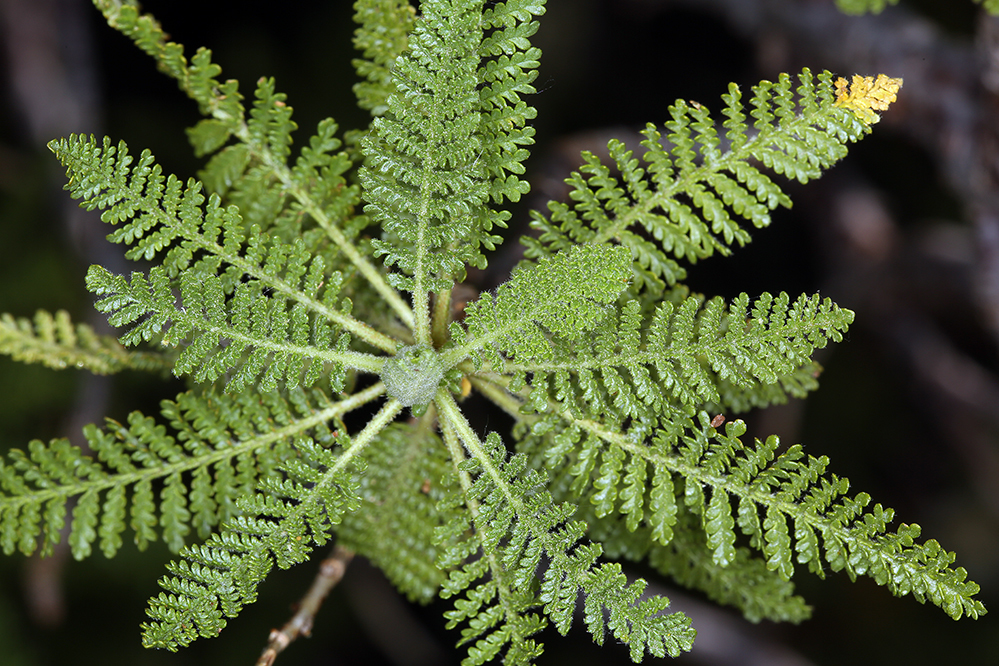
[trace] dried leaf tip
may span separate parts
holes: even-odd
[[[902,78],[892,78],[880,73],[877,78],[854,75],[851,83],[841,77],[834,82],[836,95],[835,106],[844,107],[854,111],[860,120],[868,125],[879,122],[880,116],[874,112],[887,110],[890,104],[896,101],[896,96],[903,83]]]

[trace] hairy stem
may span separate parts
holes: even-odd
[[[479,502],[468,497],[473,482],[467,471],[459,469],[460,463],[466,459],[465,454],[455,430],[455,422],[450,419],[444,419],[441,424],[443,437],[456,471],[462,490],[466,497],[465,504],[469,511],[474,525],[479,515]],[[509,600],[512,594],[504,574],[504,568],[499,560],[495,549],[484,550],[482,556],[486,558],[491,572],[497,584],[497,594],[507,617],[512,617],[518,614],[511,606]]]
[[[494,463],[491,457],[483,446],[481,441],[470,425],[449,391],[445,389],[440,389],[437,394],[436,402],[441,415],[454,430],[458,438],[472,456],[479,460],[483,470],[493,481],[503,494],[507,501],[518,513],[523,514],[525,508],[521,498],[513,493],[506,480]]]
[[[313,199],[308,191],[295,184],[290,170],[284,162],[275,158],[264,146],[257,146],[252,143],[248,128],[244,121],[235,134],[258,154],[259,159],[269,166],[285,187],[292,195],[324,230],[330,238],[372,286],[407,325],[414,326],[413,310],[407,305],[397,290],[387,283],[380,271],[360,253],[359,249],[344,235],[342,231]]]
[[[391,423],[403,408],[399,400],[389,399],[378,412],[357,435],[351,438],[350,446],[344,452],[337,461],[335,471],[343,469],[348,462],[362,451],[385,427]],[[376,386],[383,386],[380,381]]]
[[[439,348],[444,345],[448,337],[448,325],[450,322],[450,313],[452,302],[452,290],[448,289],[438,292],[435,296],[431,327],[432,338],[435,348]]]
[[[429,196],[428,191],[429,172],[425,172],[421,186],[421,201],[420,210],[417,222],[418,230],[416,253],[417,261],[414,271],[413,306],[415,321],[414,337],[417,344],[431,346],[431,342],[429,303],[429,294],[425,285],[425,277],[426,271],[425,260],[427,253],[425,237],[429,213]]]

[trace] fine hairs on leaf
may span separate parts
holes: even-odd
[[[200,638],[216,637],[256,596],[271,570],[300,564],[333,539],[344,554],[365,556],[410,601],[448,600],[445,622],[464,652],[463,664],[534,664],[544,652],[539,633],[548,626],[626,645],[634,662],[696,650],[692,621],[628,568],[630,561],[738,610],[751,620],[804,621],[811,609],[794,588],[795,573],[864,575],[896,595],[931,603],[955,619],[987,612],[955,556],[920,531],[831,471],[828,458],[776,438],[748,441],[744,421],[716,418],[803,397],[818,386],[815,352],[845,337],[855,313],[816,294],[741,294],[730,300],[693,292],[685,285],[687,265],[738,250],[790,200],[785,182],[809,183],[829,169],[889,111],[903,82],[885,75],[844,78],[808,70],[722,93],[718,116],[701,104],[679,100],[643,130],[639,148],[612,139],[603,158],[587,151],[567,180],[568,198],[531,213],[522,259],[502,284],[465,304],[455,291],[508,237],[509,207],[529,191],[525,165],[534,141],[532,95],[542,52],[530,42],[545,11],[545,0],[356,1],[356,98],[371,122],[343,133],[331,118],[295,146],[293,110],[272,79],[262,78],[246,97],[203,47],[190,55],[133,3],[93,0],[110,25],[134,41],[196,104],[203,117],[187,134],[195,153],[206,161],[195,179],[166,173],[148,150],[133,152],[122,141],[76,134],[48,144],[67,172],[67,191],[86,208],[99,210],[112,240],[138,265],[127,276],[91,265],[84,282],[117,335],[103,337],[63,312],[0,318],[0,351],[19,361],[107,374],[127,370],[174,374],[188,384],[154,416],[138,413],[84,428],[85,450],[64,439],[31,442],[0,460],[0,543],[5,553],[48,554],[65,538],[75,559],[116,555],[130,539],[140,550],[161,539],[174,554],[141,623],[143,645],[175,651]],[[479,434],[467,418],[470,393],[510,415],[512,432]],[[844,10],[879,10],[884,3],[843,2]]]

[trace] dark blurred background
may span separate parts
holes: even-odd
[[[523,231],[527,209],[566,195],[563,182],[584,148],[599,151],[613,135],[633,143],[647,120],[661,124],[678,96],[717,109],[730,80],[744,86],[802,68],[905,77],[899,101],[848,158],[815,184],[787,187],[795,205],[734,256],[693,266],[690,285],[709,294],[818,291],[858,313],[847,340],[822,354],[822,387],[811,399],[744,417],[756,436],[773,433],[832,459],[832,469],[958,554],[991,609],[999,602],[999,108],[999,19],[984,16],[970,0],[907,0],[878,16],[846,17],[828,0],[549,0],[549,12],[535,41],[546,54],[537,84],[538,142],[529,166],[533,195],[516,213],[512,232]],[[183,130],[198,120],[196,107],[127,40],[107,27],[86,0],[0,0],[0,311],[20,316],[62,308],[99,327],[82,284],[87,264],[128,270],[95,215],[78,210],[62,190],[63,174],[44,143],[71,132],[103,134],[152,151],[166,170],[186,178],[198,171]],[[168,554],[160,547],[141,554],[127,545],[114,560],[0,558],[0,663],[11,666],[75,663],[140,664],[252,664],[316,572],[313,563],[275,574],[261,587],[261,597],[216,640],[203,640],[180,654],[144,651],[137,629]],[[750,625],[736,614],[656,580],[700,630],[694,653],[679,660],[691,665],[999,664],[999,627],[993,615],[957,622],[909,597],[896,599],[864,578],[854,585],[839,574],[822,581],[799,571],[798,588],[815,607],[814,618],[800,626]],[[352,104],[351,2],[231,0],[155,0],[143,4],[190,53],[205,45],[247,96],[260,76],[274,76],[296,112],[301,144],[322,117],[334,116],[346,130],[366,122]],[[278,658],[280,664],[457,664],[461,658],[441,616],[447,605],[408,607],[366,563],[355,561],[321,612],[312,639],[299,641]],[[109,379],[23,366],[0,357],[0,451],[36,438],[75,437],[81,425],[138,409],[155,414],[157,401],[181,388],[128,373]],[[544,663],[629,664],[622,646],[595,648],[581,626],[564,639],[549,635]],[[518,243],[510,242],[477,279],[481,287],[494,285],[517,258]]]

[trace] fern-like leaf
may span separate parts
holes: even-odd
[[[671,577],[682,586],[703,591],[713,602],[738,608],[749,621],[758,622],[763,619],[798,623],[811,617],[811,608],[801,596],[796,595],[793,581],[786,581],[766,568],[766,563],[750,548],[738,546],[735,551],[735,557],[723,565],[716,562],[700,524],[700,518],[686,509],[682,503],[676,504],[677,513],[670,540],[664,545],[654,539],[650,525],[634,526],[631,522],[613,514],[597,518],[597,505],[583,503],[575,517],[589,524],[588,536],[602,544],[607,557],[647,563],[665,576]],[[563,487],[557,480],[552,484],[556,488]],[[566,481],[571,482],[566,465]]]
[[[759,228],[770,224],[770,212],[779,205],[788,205],[790,200],[774,180],[759,169],[758,164],[801,183],[815,178],[846,154],[846,144],[860,139],[870,130],[867,124],[847,109],[835,106],[830,72],[821,73],[817,83],[809,70],[802,71],[796,91],[786,74],[775,83],[764,81],[754,87],[751,103],[752,128],[748,126],[740,88],[733,83],[723,97],[726,150],[706,106],[679,101],[671,107],[665,143],[659,130],[650,123],[644,131],[644,167],[620,141],[612,140],[607,147],[621,177],[616,177],[593,153],[583,153],[585,165],[568,179],[574,204],[549,203],[550,220],[535,214],[532,225],[541,232],[539,238],[524,237],[528,257],[542,256],[578,243],[597,244],[615,240],[629,249],[637,265],[636,288],[650,288],[656,294],[686,277],[676,258],[694,262],[717,253],[727,254],[731,245],[748,243],[750,237],[743,222]]]
[[[379,368],[375,358],[348,350],[349,334],[341,333],[334,344],[335,331],[322,317],[310,316],[309,306],[301,302],[290,306],[284,298],[264,295],[265,286],[256,280],[237,284],[231,301],[225,300],[223,280],[215,275],[200,275],[195,271],[185,272],[180,280],[181,298],[177,304],[165,272],[156,266],[147,277],[140,273],[133,273],[130,280],[110,273],[101,267],[93,265],[87,275],[87,287],[100,298],[95,307],[108,314],[111,325],[129,328],[120,339],[126,344],[135,344],[160,335],[164,344],[184,347],[172,369],[176,375],[192,374],[198,382],[212,382],[232,370],[225,390],[235,393],[254,383],[265,393],[281,386],[313,385],[328,371],[335,390],[341,390],[345,376],[345,367],[362,368],[372,372]],[[337,280],[326,287],[326,298],[315,299],[315,290],[306,285],[304,294],[312,294],[311,301],[330,311],[336,307]],[[306,284],[319,285],[322,273],[321,263],[314,263]]]
[[[449,616],[451,627],[466,621],[462,642],[476,641],[464,663],[470,666],[494,658],[506,645],[516,655],[539,653],[539,648],[529,637],[544,625],[531,609],[538,606],[563,635],[571,628],[578,596],[582,595],[585,622],[595,641],[601,644],[608,630],[617,640],[630,644],[632,660],[640,661],[645,654],[675,656],[691,647],[694,633],[683,613],[663,615],[669,600],[658,596],[638,601],[646,583],[640,580],[629,583],[617,564],[597,563],[603,549],[596,543],[580,544],[586,525],[569,519],[576,509],[570,504],[556,504],[547,490],[547,480],[541,472],[526,468],[527,456],[518,455],[509,460],[499,437],[493,432],[482,444],[470,429],[453,402],[439,401],[448,429],[468,448],[472,457],[458,466],[469,514],[443,530],[438,540],[442,545],[465,533],[470,535],[444,551],[442,566],[459,566],[444,585],[444,597],[465,593]],[[547,563],[536,600],[524,595],[543,558]]]
[[[495,294],[483,294],[466,308],[467,337],[464,345],[445,353],[445,365],[449,366],[468,355],[478,358],[488,354],[498,366],[503,364],[501,352],[526,361],[553,358],[553,336],[562,341],[573,341],[592,329],[612,311],[609,305],[626,287],[629,274],[628,254],[623,248],[607,246],[581,246],[521,267]]]
[[[283,95],[275,92],[273,79],[260,80],[248,118],[236,80],[219,81],[221,68],[211,60],[211,51],[201,48],[188,62],[182,46],[170,41],[155,18],[141,13],[135,5],[109,0],[94,0],[110,25],[131,39],[157,62],[160,69],[175,79],[182,90],[195,101],[206,118],[188,134],[200,156],[219,149],[202,174],[214,194],[230,194],[248,220],[290,243],[299,229],[310,250],[321,240],[304,223],[305,216],[314,221],[320,232],[383,300],[388,309],[404,322],[413,323],[413,311],[384,279],[384,272],[370,261],[365,250],[354,238],[367,222],[363,219],[347,222],[358,199],[358,188],[348,185],[341,174],[351,165],[345,153],[334,153],[340,142],[333,136],[337,127],[330,118],[320,122],[317,133],[292,168],[287,163],[292,131],[297,129]],[[232,137],[239,142],[225,146]]]
[[[253,490],[259,479],[273,475],[279,463],[295,455],[290,446],[291,439],[308,435],[316,442],[331,443],[334,436],[325,424],[346,412],[348,403],[331,403],[322,393],[294,391],[284,400],[276,394],[227,396],[210,393],[183,393],[174,401],[164,401],[161,411],[177,435],[169,435],[164,426],[136,411],[129,416],[127,425],[109,420],[103,430],[91,425],[83,431],[92,455],[87,455],[63,439],[30,443],[28,451],[10,450],[7,462],[0,462],[0,546],[8,555],[16,549],[29,556],[37,549],[50,554],[66,521],[66,508],[71,498],[79,498],[71,519],[69,542],[77,560],[89,556],[96,540],[106,557],[111,557],[121,548],[123,531],[130,526],[140,550],[157,538],[157,524],[162,530],[162,538],[173,551],[180,550],[192,528],[202,537],[237,513],[237,499]],[[380,394],[380,386],[366,392],[369,400]],[[153,489],[162,482],[161,491]]]
[[[152,620],[143,625],[143,643],[148,647],[159,647],[174,651],[200,637],[214,637],[225,627],[225,617],[235,617],[244,606],[256,600],[256,589],[273,567],[287,568],[305,560],[313,548],[325,544],[330,538],[329,530],[341,521],[344,514],[357,509],[362,503],[355,474],[365,466],[358,456],[375,435],[397,415],[401,406],[391,400],[352,442],[344,433],[336,433],[344,450],[338,454],[308,437],[297,437],[294,446],[299,455],[279,465],[280,474],[274,473],[260,479],[257,492],[238,499],[237,505],[242,514],[226,522],[205,544],[187,547],[180,553],[184,560],[171,562],[167,567],[172,576],[161,579],[160,584],[165,591],[151,599],[147,614]]]
[[[744,406],[746,402],[780,401],[788,393],[803,393],[815,368],[809,356],[830,341],[840,341],[854,314],[816,296],[800,296],[793,304],[785,293],[775,297],[765,293],[751,305],[745,293],[726,306],[722,299],[685,298],[675,305],[669,300],[659,304],[648,323],[641,321],[639,301],[627,301],[614,316],[606,312],[591,334],[578,339],[540,338],[545,346],[535,345],[543,351],[510,360],[494,357],[494,367],[513,377],[499,381],[509,390],[519,390],[531,374],[528,404],[535,411],[545,411],[554,406],[576,414],[620,420],[633,417],[649,425],[653,417],[670,419],[673,415],[712,405]],[[478,328],[480,315],[469,305],[469,330]]]
[[[445,8],[435,6],[426,10],[409,37],[410,49],[396,61],[394,72],[396,92],[388,98],[389,112],[375,120],[363,146],[369,162],[359,173],[368,203],[365,210],[394,240],[375,244],[388,265],[397,265],[404,273],[394,275],[395,285],[416,293],[450,288],[452,276],[462,275],[466,263],[474,260],[474,245],[461,252],[456,247],[463,239],[472,237],[474,209],[483,204],[488,194],[482,170],[475,162],[481,146],[475,134],[479,123],[477,47],[482,35],[476,2],[466,1]]]
[[[405,0],[359,0],[355,5],[355,22],[359,24],[354,37],[354,46],[364,56],[351,61],[361,81],[353,86],[360,107],[370,111],[373,117],[384,115],[388,110],[388,98],[394,91],[391,69],[397,57],[405,51],[408,45],[408,37],[414,26],[415,9]]]
[[[574,457],[577,461],[548,458],[550,467],[570,465],[572,495],[582,495],[588,485],[578,477],[592,473],[593,463],[583,464],[587,457],[621,460],[617,467],[649,466],[652,470],[652,490],[647,508],[637,510],[615,501],[604,507],[599,492],[590,497],[598,516],[608,516],[616,508],[630,519],[629,530],[644,524],[658,543],[669,544],[675,534],[678,518],[686,510],[699,517],[707,548],[715,565],[726,568],[741,557],[734,546],[737,527],[764,558],[767,569],[789,581],[796,561],[821,577],[827,564],[833,571],[844,570],[852,578],[866,574],[898,596],[912,593],[920,602],[928,600],[955,618],[984,614],[985,608],[975,597],[979,586],[967,580],[964,568],[951,568],[955,558],[932,540],[918,545],[919,525],[902,525],[894,532],[887,531],[894,512],[878,505],[868,508],[870,497],[864,493],[848,497],[849,481],[826,472],[829,459],[806,457],[799,445],[777,455],[779,441],[775,436],[749,447],[738,438],[746,431],[741,421],[727,423],[724,434],[713,428],[704,412],[699,426],[690,421],[678,428],[659,430],[643,441],[640,428],[625,434],[563,414],[571,432],[587,432],[587,444]],[[603,485],[621,487],[620,472],[615,472]]]
[[[502,239],[488,232],[496,225],[504,226],[509,214],[488,208],[486,201],[518,200],[529,187],[519,176],[534,132],[525,125],[535,112],[520,99],[521,94],[531,92],[539,52],[529,45],[528,37],[537,29],[532,17],[543,12],[543,2],[522,0],[500,3],[483,12],[482,0],[455,0],[441,5],[427,4],[408,38],[409,49],[394,62],[394,92],[387,98],[385,114],[375,119],[363,145],[368,163],[359,171],[369,216],[382,224],[385,238],[375,244],[387,264],[402,271],[392,276],[395,285],[413,292],[416,317],[425,317],[427,292],[449,290],[455,278],[463,276],[467,266],[485,267],[483,248],[493,249]],[[425,319],[417,320],[417,342],[428,343],[429,328]]]
[[[54,369],[76,368],[85,369],[96,374],[112,374],[125,369],[134,369],[154,372],[170,370],[173,360],[162,354],[147,352],[134,352],[126,350],[111,336],[97,334],[91,327],[85,324],[73,324],[68,313],[62,309],[54,314],[39,309],[32,320],[17,318],[5,313],[0,318],[0,354],[9,355],[15,360],[27,363],[39,363]]]

